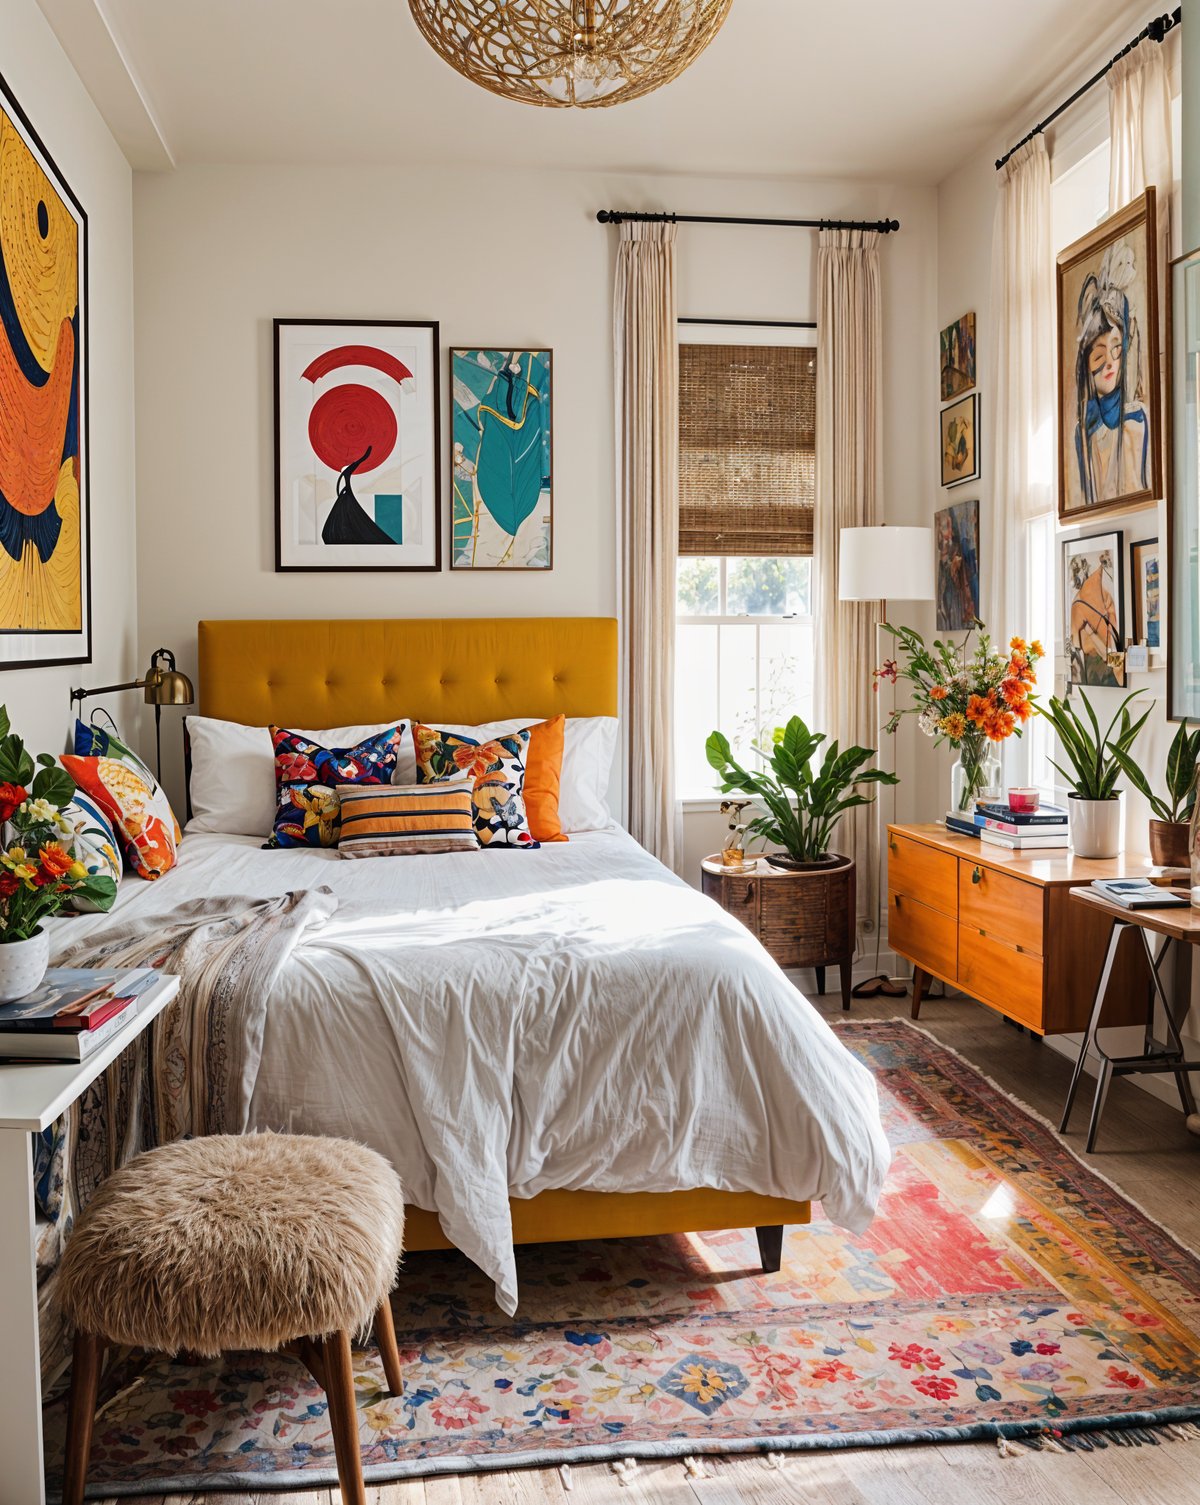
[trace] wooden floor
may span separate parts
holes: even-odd
[[[570,1468],[570,1489],[557,1469],[474,1475],[390,1484],[367,1490],[368,1505],[698,1505],[993,1505],[1014,1500],[1024,1505],[1179,1505],[1200,1498],[1200,1442],[1182,1442],[1081,1454],[1027,1453],[1001,1459],[994,1444],[945,1445],[789,1455],[779,1471],[760,1459],[704,1459],[705,1479],[690,1478],[682,1462],[642,1463],[626,1484],[604,1465]],[[1181,1115],[1125,1081],[1111,1088],[1096,1153],[1088,1160],[1191,1246],[1200,1249],[1200,1140],[1186,1133]],[[1054,1050],[1034,1042],[979,1005],[953,999],[926,1002],[921,1025],[974,1062],[1000,1085],[1057,1123],[1069,1076],[1069,1063]],[[339,1505],[336,1489],[292,1493],[145,1497],[147,1505],[287,1505]],[[855,1001],[854,1017],[884,1017],[908,1011],[907,999],[880,1003]],[[1079,1102],[1072,1146],[1081,1151],[1088,1109]],[[819,1001],[830,1016],[841,1015],[832,999]],[[1090,1099],[1091,1078],[1081,1093]]]

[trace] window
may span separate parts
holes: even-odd
[[[715,775],[706,760],[705,743],[714,727],[726,733],[745,766],[757,764],[750,745],[796,713],[811,721],[813,707],[812,538],[815,479],[815,350],[790,344],[743,346],[696,344],[680,348],[680,531],[677,582],[676,688],[676,784],[682,800],[714,798]]]

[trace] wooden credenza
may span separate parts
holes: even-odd
[[[1018,853],[950,832],[940,824],[888,826],[888,932],[890,948],[914,964],[912,1017],[917,1018],[928,981],[935,976],[1040,1035],[1084,1030],[1088,1021],[1112,925],[1109,915],[1069,901],[1069,890],[1099,877],[1145,876],[1144,859],[1087,860],[1065,852]],[[1105,1010],[1104,1024],[1144,1024],[1149,976],[1140,946],[1119,952]]]

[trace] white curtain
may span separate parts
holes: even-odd
[[[985,525],[982,615],[995,641],[1005,645],[1010,636],[1028,632],[1026,533],[1028,521],[1055,510],[1055,260],[1052,240],[1050,167],[1044,139],[1040,134],[1016,151],[999,173],[999,195],[994,218],[991,275],[991,356],[986,391],[989,406],[982,438],[994,445],[992,504]],[[1019,752],[1013,739],[1003,745],[1006,765],[1014,765]],[[1006,766],[1006,777],[1017,778],[1016,768]]]
[[[877,232],[823,229],[818,246],[818,318],[816,416],[815,598],[815,651],[818,728],[841,744],[877,747],[878,730],[871,672],[877,662],[877,607],[870,603],[841,603],[837,598],[839,534],[843,527],[876,525],[880,522],[879,467],[881,448],[881,285]],[[836,847],[856,860],[859,923],[878,924],[878,817],[874,805],[846,815],[836,835]]]
[[[678,537],[678,354],[674,224],[626,222],[620,226],[614,305],[617,503],[621,534],[621,574],[627,809],[629,832],[666,866],[674,866],[676,842],[673,705],[674,693],[675,584]]]

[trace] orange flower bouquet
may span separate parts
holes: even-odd
[[[904,714],[917,715],[919,728],[937,742],[948,741],[958,749],[961,775],[955,779],[953,808],[965,814],[972,811],[981,790],[989,782],[989,765],[996,763],[989,747],[1020,733],[1032,714],[1037,663],[1045,654],[1041,643],[1013,637],[1006,653],[994,646],[982,623],[976,623],[980,633],[972,649],[972,628],[960,643],[940,639],[928,646],[920,634],[909,628],[886,624],[907,661],[903,666],[890,659],[874,672],[874,688],[884,681],[908,680],[913,686],[912,705],[893,712],[884,729],[894,734]]]

